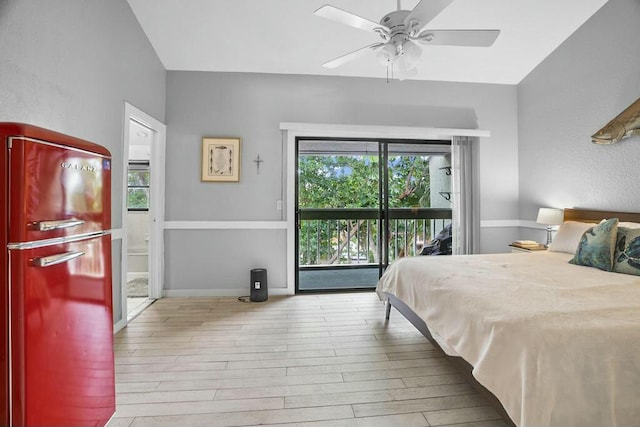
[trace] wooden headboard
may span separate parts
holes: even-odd
[[[564,211],[564,221],[576,221],[597,223],[606,218],[617,218],[621,221],[632,222],[636,222],[640,223],[640,213],[633,213],[609,211],[602,211],[582,209],[565,208]]]

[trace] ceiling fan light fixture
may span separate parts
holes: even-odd
[[[378,61],[382,65],[388,65],[396,60],[398,56],[397,52],[396,47],[391,44],[386,44],[380,48],[376,56]]]
[[[417,66],[422,53],[422,49],[415,43],[410,40],[408,40],[403,43],[402,48],[403,53],[400,59],[402,67],[408,70],[416,67]]]
[[[417,63],[419,59],[420,61],[420,56],[422,56],[422,48],[415,43],[408,39],[402,46],[402,51],[409,61]]]

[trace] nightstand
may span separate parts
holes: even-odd
[[[509,245],[509,247],[511,251],[511,253],[529,253],[543,251],[547,250],[547,248],[546,247],[542,249],[528,249]]]

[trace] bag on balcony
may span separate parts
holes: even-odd
[[[452,255],[452,228],[450,223],[444,229],[440,231],[434,239],[424,245],[419,255]]]

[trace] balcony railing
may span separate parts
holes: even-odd
[[[380,262],[380,213],[378,209],[356,208],[352,209],[301,209],[299,219],[299,266],[304,267],[355,264],[376,264]],[[389,208],[389,235],[387,245],[390,262],[398,258],[419,254],[425,242],[429,241],[441,230],[451,222],[451,209],[431,208]]]

